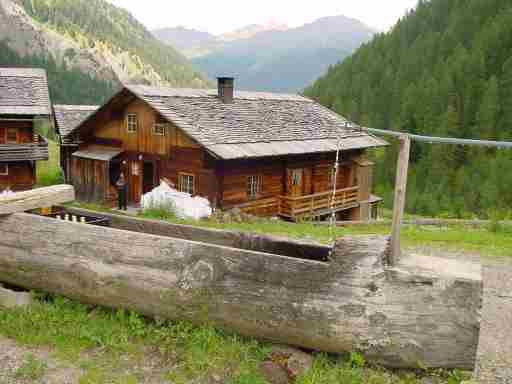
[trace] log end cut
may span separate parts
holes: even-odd
[[[367,287],[369,291],[358,289],[352,291],[351,305],[358,306],[360,315],[357,321],[343,323],[352,327],[353,346],[372,361],[396,368],[425,367],[435,367],[473,369],[475,361],[479,335],[483,291],[481,265],[474,262],[404,253],[396,268],[386,265],[388,248],[384,239],[376,237],[352,237],[339,240],[336,245],[334,259],[336,265],[347,273],[346,277],[361,287]]]

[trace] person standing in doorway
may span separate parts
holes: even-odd
[[[121,172],[118,181],[116,182],[116,186],[118,193],[118,200],[119,210],[127,210],[127,184],[123,172]]]

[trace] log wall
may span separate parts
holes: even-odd
[[[12,191],[21,191],[31,189],[35,185],[36,181],[36,168],[35,163],[27,161],[22,162],[7,162],[2,164],[7,164],[8,170],[8,175],[0,175],[0,192],[9,187]]]

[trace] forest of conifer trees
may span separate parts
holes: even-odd
[[[361,47],[356,53],[339,64],[330,68],[327,74],[306,90],[306,94],[330,108],[362,125],[429,135],[498,140],[512,140],[512,2],[508,0],[421,0],[415,10],[406,15],[390,32],[376,36],[373,41]],[[512,212],[512,151],[482,148],[414,143],[412,150],[412,164],[408,188],[407,212],[425,215],[445,215],[459,217],[476,216],[504,216]],[[376,153],[378,164],[376,168],[376,192],[384,196],[387,204],[391,204],[397,150],[396,145],[383,152]]]

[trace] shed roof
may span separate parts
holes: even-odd
[[[57,131],[60,136],[61,144],[73,144],[73,139],[71,134],[75,128],[79,126],[86,118],[100,107],[96,105],[54,105],[54,111]]]
[[[26,115],[51,116],[51,106],[46,73],[45,69],[27,68],[0,68],[0,114],[9,115]]]
[[[75,152],[71,155],[79,158],[90,159],[104,161],[109,161],[123,152],[122,148],[94,145],[85,148],[81,150]]]

